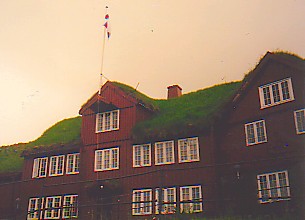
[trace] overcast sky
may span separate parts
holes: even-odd
[[[255,0],[251,1],[238,0],[110,0],[0,0],[0,126],[0,145],[31,141],[37,138],[48,128],[60,120],[76,116],[81,106],[99,89],[103,42],[103,29],[105,8],[107,4],[111,25],[111,38],[105,41],[103,72],[107,78],[136,87],[139,82],[138,90],[154,98],[165,98],[167,85],[179,84],[186,93],[217,84],[242,79],[245,73],[254,67],[260,58],[268,51],[283,50],[293,52],[305,58],[305,0]]]

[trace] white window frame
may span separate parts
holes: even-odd
[[[102,171],[115,170],[119,169],[119,147],[115,147],[111,148],[96,150],[95,152],[95,156],[94,171]]]
[[[155,165],[171,164],[175,163],[174,148],[174,141],[166,141],[162,142],[156,142],[155,145]],[[167,153],[170,152],[170,154]]]
[[[177,196],[176,193],[176,187],[170,187],[168,188],[162,188],[162,199],[161,197],[162,203],[161,214],[174,214],[176,211]],[[160,197],[160,192],[161,188],[156,188],[155,191],[155,212],[156,214],[160,214],[160,203],[159,205]]]
[[[119,110],[112,110],[114,111],[109,111],[101,113],[96,114],[96,133],[112,131],[117,130],[119,130]]]
[[[47,219],[59,219],[61,215],[61,196],[52,196],[50,197],[46,197],[45,200],[45,209],[44,218]],[[49,202],[50,200],[50,204]]]
[[[65,173],[64,172],[65,156],[63,155],[60,155],[56,156],[52,156],[50,157],[49,168],[49,176],[61,176]]]
[[[148,215],[152,214],[152,189],[139,189],[137,190],[133,190],[132,197],[132,215]],[[147,197],[148,195],[148,199]]]
[[[66,159],[66,174],[78,174],[79,172],[79,165],[80,157],[80,153],[73,153],[71,154],[67,154]]]
[[[48,161],[48,157],[44,157],[40,158],[35,158],[34,160],[32,174],[32,178],[39,178],[46,177],[47,175]]]
[[[27,219],[30,220],[34,220],[41,219],[43,210],[44,203],[43,205],[44,199],[45,198],[41,198],[35,197],[36,198],[31,198],[29,199],[28,208],[28,212]],[[35,207],[32,207],[32,203],[33,205]]]
[[[203,211],[202,194],[201,185],[195,185],[191,186],[184,186],[180,187],[180,212],[183,213],[190,213],[201,212]],[[194,194],[195,190],[198,190],[198,194],[199,198],[194,198]],[[185,193],[185,191],[188,191],[188,193]]]
[[[179,139],[178,142],[178,151],[179,163],[192,162],[200,161],[199,142],[198,137],[193,137],[191,138]]]
[[[78,195],[65,195],[63,199],[62,213],[62,217],[65,219],[70,219],[79,217],[78,216]]]
[[[140,167],[151,166],[151,144],[149,143],[150,144],[134,145],[133,146],[133,167]]]
[[[296,131],[297,134],[305,134],[305,108],[301,109],[294,111],[294,115]]]
[[[246,145],[249,146],[264,143],[268,141],[267,139],[267,135],[266,128],[265,120],[259,120],[257,121],[256,121],[245,124],[245,129],[246,141]],[[259,126],[262,122],[263,130],[263,135],[264,139],[263,140],[259,140],[259,131],[262,131],[257,129],[261,128]],[[250,128],[251,130],[251,126],[253,128],[250,133],[250,131],[247,129]],[[250,142],[253,138],[254,142]],[[254,133],[251,133],[252,132]]]
[[[282,200],[290,200],[290,188],[289,184],[288,171],[286,170],[282,170],[284,171],[273,172],[262,174],[257,175],[258,193],[258,195],[259,203],[263,204],[264,203],[270,203]],[[281,179],[279,175],[285,175],[285,179]],[[282,195],[282,194],[286,194],[287,195]],[[274,185],[276,186],[272,186],[272,184]],[[275,176],[275,179],[271,179],[274,178]],[[265,198],[263,197],[268,196]]]
[[[262,109],[273,106],[292,101],[294,100],[294,96],[291,78],[287,78],[281,80],[264,85],[263,85],[258,88],[259,92],[260,101],[261,109]],[[283,91],[282,83],[287,83],[288,88],[288,92],[289,98],[285,98],[284,89]],[[266,99],[267,95],[270,103],[266,103],[265,99]],[[277,90],[272,89],[277,87]],[[265,94],[264,91],[268,91]]]

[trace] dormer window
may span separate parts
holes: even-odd
[[[96,116],[96,133],[101,132],[105,132],[119,129],[119,110],[115,110],[106,112],[100,113],[99,112]]]
[[[294,97],[292,83],[291,78],[287,78],[282,80],[263,85],[258,88],[259,90],[261,109],[269,107],[287,102],[295,100],[294,99]]]

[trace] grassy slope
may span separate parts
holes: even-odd
[[[40,137],[34,141],[27,143],[22,143],[8,146],[4,146],[0,147],[0,172],[8,172],[21,171],[23,163],[23,158],[19,155],[25,150],[33,148],[35,146],[41,146],[55,144],[62,144],[71,142],[75,141],[80,138],[81,122],[81,117],[76,117],[74,118],[66,119],[59,122],[54,125],[48,129],[43,133],[41,137]]]
[[[159,112],[151,119],[137,124],[134,129],[134,136],[139,142],[147,140],[152,137],[155,138],[163,138],[169,135],[175,136],[184,132],[187,127],[198,128],[200,127],[200,129],[209,127],[214,117],[225,103],[230,100],[241,84],[241,82],[226,83],[228,84],[217,85],[209,88],[186,94],[178,98],[167,100],[154,100],[155,105],[157,105]]]

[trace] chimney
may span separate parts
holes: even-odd
[[[173,86],[169,86],[167,87],[168,91],[168,94],[167,99],[176,98],[181,96],[182,94],[182,88],[178,85],[171,85]]]

